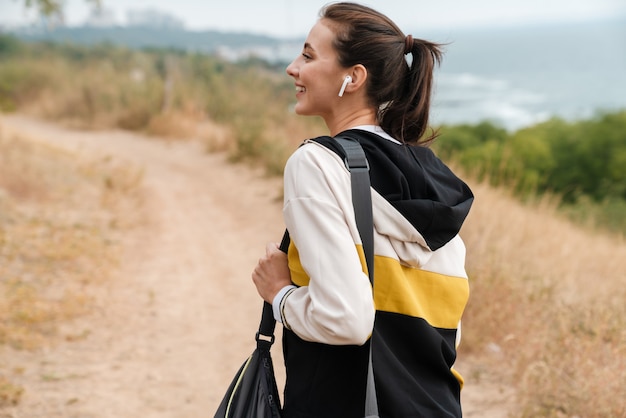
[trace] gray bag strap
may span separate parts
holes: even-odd
[[[351,180],[352,198],[356,222],[363,246],[369,278],[373,289],[374,283],[374,250],[373,217],[368,161],[360,144],[357,140],[350,138],[337,136],[335,139],[344,150],[346,155],[345,163],[351,174]],[[370,338],[370,344],[365,405],[365,418],[379,418],[372,362],[372,342]]]
[[[352,195],[352,199],[357,227],[362,241],[370,280],[373,287],[374,281],[373,263],[374,259],[373,219],[369,172],[369,165],[364,152],[359,142],[355,139],[343,137],[335,137],[336,141],[341,145],[346,154],[346,158],[345,163],[351,174]]]

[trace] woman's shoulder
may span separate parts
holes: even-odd
[[[343,166],[343,159],[338,151],[340,147],[332,137],[318,137],[305,140],[294,152],[287,161],[288,166],[292,165],[319,166],[327,168],[328,164],[332,167],[337,165],[338,161],[340,166]]]
[[[333,151],[316,141],[308,140],[303,143],[290,157],[285,167],[283,179],[285,200],[302,197],[321,199],[331,199],[331,194],[335,200],[337,193],[342,194],[350,188],[350,175],[341,158]]]

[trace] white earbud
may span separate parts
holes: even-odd
[[[346,88],[348,83],[352,82],[352,79],[350,75],[346,76],[339,92],[338,96],[341,97],[343,96],[345,89]]]

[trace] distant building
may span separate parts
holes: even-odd
[[[145,9],[143,10],[129,10],[126,15],[126,22],[127,26],[156,28],[169,29],[176,29],[180,30],[184,29],[184,21],[172,15],[155,9]]]
[[[99,8],[94,8],[89,16],[85,22],[85,26],[98,27],[110,27],[118,25],[115,12],[111,9],[101,7]]]

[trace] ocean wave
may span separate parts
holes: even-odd
[[[469,73],[449,74],[439,74],[436,79],[433,109],[433,118],[440,123],[472,123],[483,120],[491,121],[508,129],[516,129],[546,120],[550,117],[550,113],[542,107],[547,100],[546,95],[514,86],[510,81],[499,78],[488,78]]]

